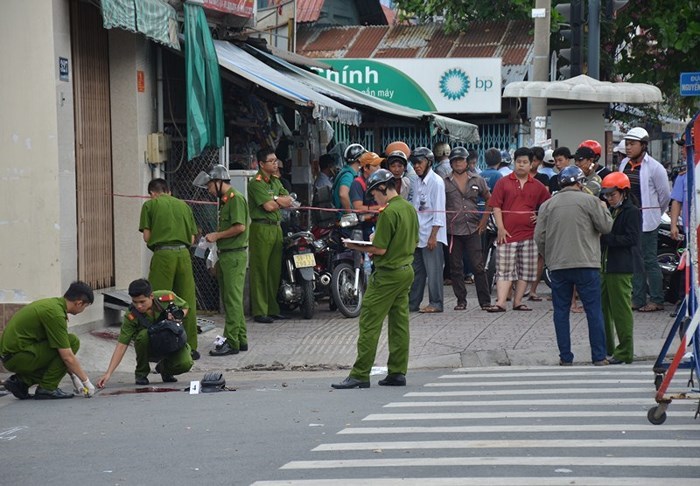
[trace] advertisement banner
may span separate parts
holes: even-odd
[[[323,62],[332,66],[334,70],[313,69],[320,75],[334,82],[353,88],[370,95],[404,106],[429,112],[444,113],[499,113],[501,109],[501,58],[495,58],[386,59],[323,59]]]

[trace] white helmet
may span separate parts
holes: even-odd
[[[633,127],[623,138],[626,140],[634,140],[642,142],[649,142],[649,134],[644,128],[640,127]]]
[[[434,155],[437,157],[449,156],[451,149],[450,145],[444,142],[439,142],[441,143],[436,144],[433,150]]]

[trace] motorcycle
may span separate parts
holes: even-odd
[[[298,307],[305,319],[310,319],[314,316],[315,306],[314,287],[315,281],[314,268],[316,264],[314,243],[315,239],[313,233],[306,231],[289,232],[283,239],[282,270],[278,295],[278,301],[284,308],[292,310]]]
[[[346,317],[355,317],[359,315],[362,301],[366,286],[366,280],[367,272],[364,253],[348,249],[341,240],[347,237],[358,240],[362,240],[362,231],[358,229],[350,229],[359,225],[359,219],[355,213],[349,213],[342,216],[340,221],[332,226],[317,226],[312,229],[315,239],[313,244],[315,248],[317,257],[317,263],[314,269],[316,278],[315,294],[317,299],[328,297],[331,311],[337,309]]]

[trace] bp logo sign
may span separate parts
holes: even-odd
[[[468,75],[460,69],[455,68],[447,71],[441,76],[439,83],[441,95],[450,100],[458,100],[464,97],[469,92],[470,86],[470,80]]]

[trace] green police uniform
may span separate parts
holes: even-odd
[[[191,208],[184,202],[167,194],[163,194],[145,202],[141,211],[139,230],[150,229],[151,235],[147,247],[154,252],[151,261],[148,279],[153,288],[171,289],[185,300],[190,305],[190,311],[183,322],[188,338],[188,343],[193,350],[197,350],[196,292],[190,250],[192,238],[198,232]]]
[[[222,232],[238,224],[244,225],[246,229],[236,236],[217,240],[218,258],[216,267],[218,280],[225,312],[225,319],[224,336],[232,349],[239,349],[241,345],[247,345],[247,332],[244,312],[243,299],[247,259],[248,236],[249,232],[248,225],[249,214],[247,201],[239,191],[230,188],[220,200],[218,226],[217,231]]]
[[[150,372],[149,338],[146,327],[141,324],[134,310],[130,310],[125,316],[122,323],[118,342],[127,346],[133,341],[136,354],[136,364],[135,375],[137,379],[147,377]],[[161,366],[159,371],[163,374],[176,375],[184,373],[190,370],[193,364],[190,345],[186,344],[182,349],[160,359]],[[144,315],[147,322],[151,324],[159,320],[161,314],[171,302],[183,309],[190,309],[187,302],[170,291],[165,290],[153,291],[154,300],[153,305],[153,316]]]
[[[281,272],[282,244],[283,234],[280,226],[281,214],[279,210],[268,212],[261,206],[267,202],[273,200],[274,196],[288,195],[279,178],[273,175],[269,177],[262,171],[257,174],[248,184],[248,194],[251,223],[249,239],[250,253],[250,292],[252,312],[253,316],[266,316],[279,314],[280,310],[277,301],[277,295]]]
[[[409,354],[409,291],[414,278],[412,265],[414,252],[418,242],[418,221],[416,211],[412,205],[401,197],[397,196],[390,200],[385,208],[380,212],[372,245],[386,250],[385,255],[374,255],[375,270],[371,274],[368,287],[363,300],[359,323],[358,352],[356,361],[350,373],[350,377],[367,382],[374,362],[378,343],[384,318],[388,315],[388,343],[389,347],[388,374],[406,374]]]
[[[77,353],[80,343],[77,335],[67,333],[68,319],[66,301],[63,297],[38,300],[23,307],[9,320],[4,331],[0,337],[0,354],[3,358],[5,369],[14,372],[28,387],[37,384],[45,390],[55,390],[67,372],[66,365],[58,353],[59,349],[72,349],[73,353]]]

